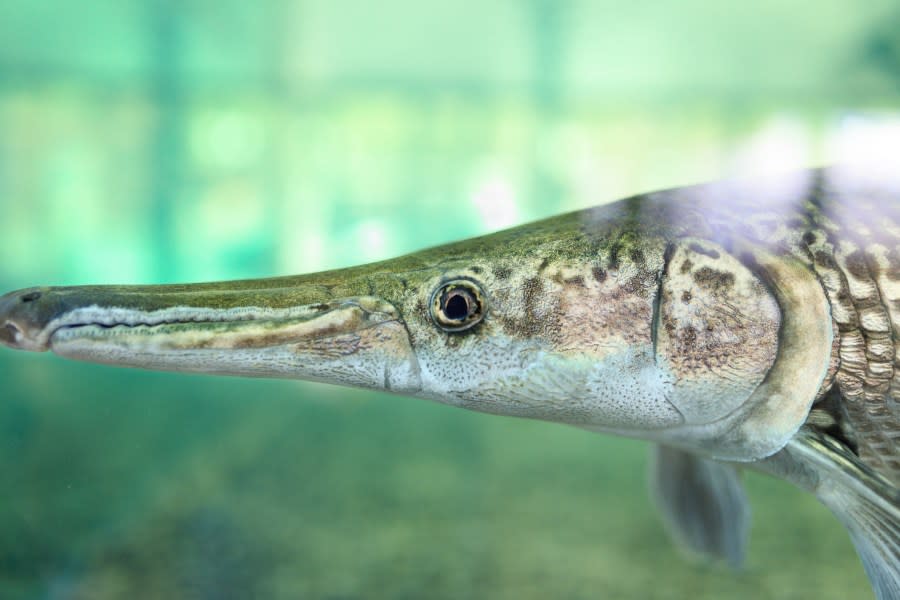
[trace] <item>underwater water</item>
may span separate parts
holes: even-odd
[[[0,5],[0,290],[47,284],[162,283],[291,274],[367,262],[665,186],[840,160],[883,161],[900,154],[900,13],[890,1],[761,2],[749,7],[696,0],[643,7],[608,1],[356,2],[349,0],[40,3],[9,0]],[[0,349],[0,599],[227,598],[447,598],[836,599],[873,597],[845,530],[812,498],[780,481],[749,473],[745,476],[754,515],[746,567],[738,572],[683,557],[668,539],[647,495],[647,445],[552,424],[477,414],[413,399],[315,384],[125,370]]]

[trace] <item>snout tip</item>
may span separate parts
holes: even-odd
[[[0,296],[0,344],[14,349],[38,351],[46,350],[46,345],[38,343],[29,337],[28,332],[35,329],[37,318],[37,304],[42,296],[42,292],[35,288],[31,288],[13,292]]]
[[[0,343],[11,348],[19,348],[19,341],[21,338],[21,332],[15,324],[7,321],[1,329],[0,327]]]

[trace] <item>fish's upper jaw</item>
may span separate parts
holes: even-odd
[[[169,286],[99,286],[32,288],[0,296],[0,341],[15,350],[50,351],[64,357],[113,365],[188,372],[306,379],[410,394],[420,390],[418,363],[401,313],[392,302],[373,295],[326,296],[318,286],[275,286],[283,282],[275,280],[252,283],[192,284]]]

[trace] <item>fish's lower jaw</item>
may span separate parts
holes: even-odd
[[[119,326],[86,325],[59,328],[50,338],[50,346],[54,353],[67,358],[110,365],[195,373],[300,379],[408,394],[420,389],[418,366],[405,329],[401,323],[387,316],[382,321],[362,322],[361,309],[351,306],[343,310],[349,314],[332,319],[329,334],[322,336],[313,323],[303,321],[296,323],[246,322],[170,323],[155,325]]]

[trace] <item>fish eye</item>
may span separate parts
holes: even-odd
[[[437,289],[432,296],[431,307],[431,312],[434,322],[442,329],[449,332],[459,332],[469,329],[482,320],[485,308],[482,291],[473,281],[460,279],[446,282]]]

